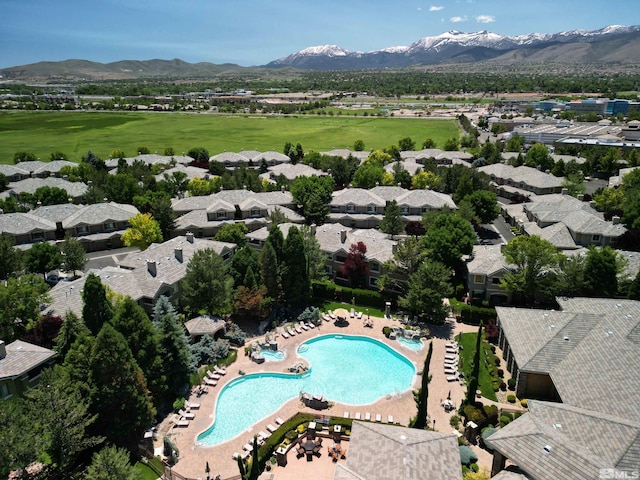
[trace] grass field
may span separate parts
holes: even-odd
[[[461,364],[458,369],[463,372],[467,383],[471,377],[471,371],[476,347],[477,333],[462,333],[457,336],[457,342],[463,347],[460,351]],[[497,401],[497,397],[493,389],[491,376],[488,371],[485,361],[485,351],[481,347],[480,362],[480,367],[478,383],[478,388],[481,392],[482,396],[491,400]]]
[[[260,117],[256,116],[228,116],[192,113],[82,112],[0,112],[0,163],[12,163],[14,154],[19,151],[31,152],[43,160],[48,160],[52,151],[64,152],[71,161],[78,161],[89,150],[106,160],[113,149],[121,149],[129,156],[135,156],[139,147],[145,146],[152,152],[163,153],[166,147],[173,147],[177,155],[196,147],[204,147],[213,155],[226,151],[256,150],[263,151],[273,150],[282,151],[285,142],[301,143],[305,151],[321,151],[352,146],[355,140],[363,139],[366,150],[383,148],[396,143],[403,137],[411,137],[419,147],[425,139],[432,138],[440,147],[447,138],[460,136],[455,120],[404,118],[285,116]]]

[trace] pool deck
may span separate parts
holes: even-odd
[[[268,423],[276,425],[275,418],[280,417],[285,420],[300,411],[320,415],[343,416],[346,410],[352,419],[358,411],[363,418],[368,411],[374,420],[376,414],[381,414],[383,422],[387,422],[387,416],[392,415],[395,422],[406,426],[417,411],[412,390],[383,398],[372,404],[356,406],[336,403],[329,409],[318,411],[307,407],[297,398],[292,399],[271,415],[244,431],[236,438],[212,447],[201,447],[196,445],[197,436],[212,425],[214,417],[214,407],[218,394],[227,383],[238,376],[240,370],[249,373],[272,371],[283,372],[298,359],[297,347],[306,340],[322,335],[339,333],[353,335],[363,335],[380,340],[405,356],[415,364],[417,372],[421,372],[429,345],[417,352],[403,346],[396,341],[385,338],[382,332],[384,326],[400,325],[397,321],[371,317],[374,328],[365,327],[362,320],[349,318],[349,326],[337,327],[331,322],[324,322],[319,326],[287,339],[277,336],[278,348],[284,351],[286,356],[283,361],[258,364],[252,361],[239,350],[238,360],[227,368],[227,372],[215,387],[209,387],[209,392],[199,397],[192,395],[189,401],[200,403],[200,408],[192,411],[196,415],[187,427],[173,427],[166,419],[160,426],[156,447],[162,446],[162,435],[169,435],[180,451],[180,459],[172,470],[187,478],[207,478],[204,469],[207,461],[210,465],[212,478],[218,473],[224,479],[239,476],[237,463],[232,457],[234,452],[243,453],[242,446],[247,443],[252,443],[253,436],[262,430],[266,432]],[[450,433],[449,419],[454,412],[446,413],[441,405],[442,400],[450,396],[455,405],[459,407],[466,388],[458,382],[448,382],[443,371],[443,362],[446,342],[459,332],[475,331],[477,327],[457,323],[450,319],[443,327],[430,327],[433,341],[433,353],[430,369],[432,380],[429,386],[428,410],[431,422],[435,421],[436,430]],[[298,460],[292,451],[288,456],[288,466],[273,468],[274,480],[303,479],[331,480],[336,466],[325,454],[309,463],[303,458]],[[421,377],[415,375],[412,389],[419,389]],[[479,463],[490,467],[490,457],[480,459]]]

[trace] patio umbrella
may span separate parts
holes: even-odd
[[[452,399],[451,398],[451,393],[450,389],[447,397],[448,400]]]
[[[207,478],[209,478],[210,469],[208,461],[206,463],[205,471],[207,475]]]

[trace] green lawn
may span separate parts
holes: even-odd
[[[426,138],[432,138],[440,147],[447,138],[460,136],[455,120],[382,118],[373,117],[323,116],[229,116],[194,113],[80,112],[0,112],[0,163],[12,164],[14,154],[19,151],[33,152],[39,159],[48,160],[52,151],[62,151],[73,161],[78,161],[89,150],[106,160],[113,149],[121,149],[129,156],[136,155],[138,147],[145,146],[152,152],[163,154],[165,147],[173,147],[177,155],[194,147],[204,147],[213,155],[226,151],[256,150],[263,151],[273,150],[281,151],[286,142],[301,143],[306,151],[321,151],[352,146],[355,140],[362,139],[367,150],[384,148],[399,141],[403,137],[411,137],[419,146]]]
[[[471,371],[475,350],[477,335],[477,333],[463,333],[456,336],[458,344],[462,346],[462,350],[460,350],[460,363],[459,370],[463,372],[467,383],[471,376]],[[497,402],[497,397],[493,389],[491,377],[487,369],[485,362],[485,351],[481,347],[479,381],[479,389],[484,397]]]
[[[136,475],[136,478],[140,480],[157,480],[159,477],[157,473],[151,468],[147,465],[141,462],[137,462],[134,466],[134,470]]]
[[[349,311],[353,306],[349,303],[338,302],[316,299],[313,303],[316,307],[320,308],[323,313],[329,310],[335,310],[340,308],[345,309]],[[383,311],[373,307],[363,306],[356,304],[354,308],[355,312],[361,311],[365,316],[368,309],[369,315],[376,317],[384,317],[385,313]]]

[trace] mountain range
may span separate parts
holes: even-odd
[[[595,31],[575,30],[551,34],[539,34],[535,33],[519,36],[505,36],[487,31],[468,33],[453,31],[422,38],[408,46],[394,46],[368,52],[353,52],[334,45],[313,46],[273,61],[261,67],[243,67],[234,64],[190,63],[178,59],[168,60],[159,59],[142,61],[126,60],[104,64],[85,60],[68,60],[56,62],[43,62],[1,69],[0,80],[96,80],[150,78],[204,78],[221,74],[241,72],[253,68],[279,69],[286,68],[313,70],[346,70],[400,68],[416,66],[471,65],[497,66],[550,63],[572,65],[590,64],[629,65],[640,65],[640,26],[627,26],[613,25]]]
[[[535,33],[519,36],[505,36],[487,31],[468,33],[453,31],[420,39],[408,46],[396,46],[368,52],[352,52],[335,45],[326,45],[310,47],[266,64],[269,68],[288,67],[316,70],[332,70],[386,68],[398,68],[419,65],[435,65],[478,62],[490,62],[511,64],[517,62],[542,63],[551,61],[573,63],[640,63],[640,26],[623,26],[615,25],[593,31],[575,30],[551,34],[539,34]]]

